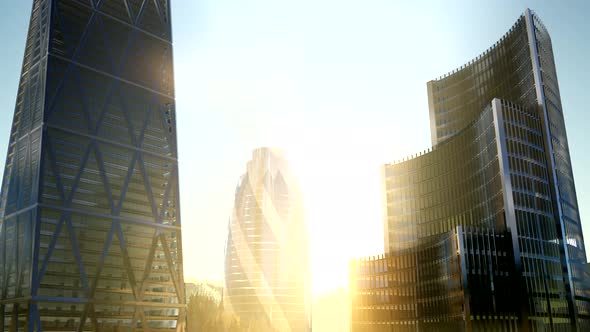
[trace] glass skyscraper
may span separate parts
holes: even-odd
[[[484,53],[460,68],[427,84],[433,148],[400,162],[384,165],[383,170],[385,217],[385,255],[355,260],[351,268],[351,282],[353,286],[352,326],[354,331],[482,330],[570,331],[590,329],[590,280],[584,245],[551,42],[548,31],[532,11],[526,10],[504,37]]]
[[[242,176],[236,189],[234,207],[229,227],[229,233],[226,252],[224,307],[238,317],[242,328],[252,331],[306,332],[311,331],[310,275],[308,242],[304,223],[302,201],[298,186],[290,171],[289,167],[281,152],[276,149],[262,148],[255,150],[247,166],[247,172]]]
[[[182,331],[184,327],[185,303],[180,222],[170,3],[166,0],[34,0],[1,192],[0,265],[0,331]]]

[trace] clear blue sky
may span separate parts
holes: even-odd
[[[329,268],[345,280],[346,257],[380,252],[382,247],[381,204],[379,165],[428,148],[430,143],[426,90],[426,82],[468,62],[497,41],[528,6],[537,12],[551,33],[585,238],[590,241],[590,172],[590,157],[588,146],[588,88],[590,84],[590,39],[590,2],[584,1],[518,1],[392,1],[302,0],[296,1],[172,0],[181,183],[183,234],[187,278],[222,278],[225,240],[235,187],[253,148],[262,145],[282,146],[293,156],[295,171],[299,173],[307,203],[315,267]],[[3,47],[0,57],[0,161],[5,157],[32,0],[13,0],[0,3],[0,37]],[[325,280],[313,278],[316,286],[323,289],[329,287]]]

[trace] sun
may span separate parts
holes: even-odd
[[[284,151],[294,175],[298,180],[303,197],[306,223],[310,240],[313,295],[317,296],[330,290],[348,287],[349,261],[353,258],[383,252],[382,232],[380,162],[382,158],[379,153],[365,148],[373,137],[367,132],[357,136],[350,136],[350,128],[339,126],[332,126],[317,120],[313,126],[299,118],[289,118],[273,123],[274,130],[269,140]]]

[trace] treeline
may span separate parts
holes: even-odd
[[[246,322],[240,322],[239,318],[228,311],[224,310],[222,291],[223,290],[219,287],[204,283],[187,288],[188,301],[187,302],[187,332],[277,332],[270,327],[265,319],[253,320]]]

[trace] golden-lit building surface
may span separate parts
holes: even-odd
[[[589,278],[552,50],[548,32],[533,12],[527,9],[505,36],[490,49],[468,64],[443,77],[427,83],[433,148],[410,159],[383,166],[384,238],[386,255],[357,260],[351,265],[352,331],[487,330],[571,331],[589,329]]]
[[[261,148],[255,150],[247,166],[247,172],[241,177],[236,191],[234,208],[230,222],[226,252],[224,304],[225,308],[239,317],[241,327],[249,330],[272,331],[311,331],[311,322],[309,248],[303,217],[302,199],[297,185],[281,152],[275,149]]]
[[[476,312],[483,317],[495,316],[496,322],[508,328],[516,329],[516,307],[509,291],[510,275],[513,271],[512,254],[500,251],[510,247],[508,238],[503,234],[496,234],[473,227],[465,228],[459,226],[455,230],[433,237],[429,243],[413,249],[355,260],[351,265],[351,300],[354,305],[351,318],[353,331],[460,331],[465,329],[465,314]],[[499,291],[491,292],[490,284],[495,284]],[[477,327],[479,321],[472,324]]]

